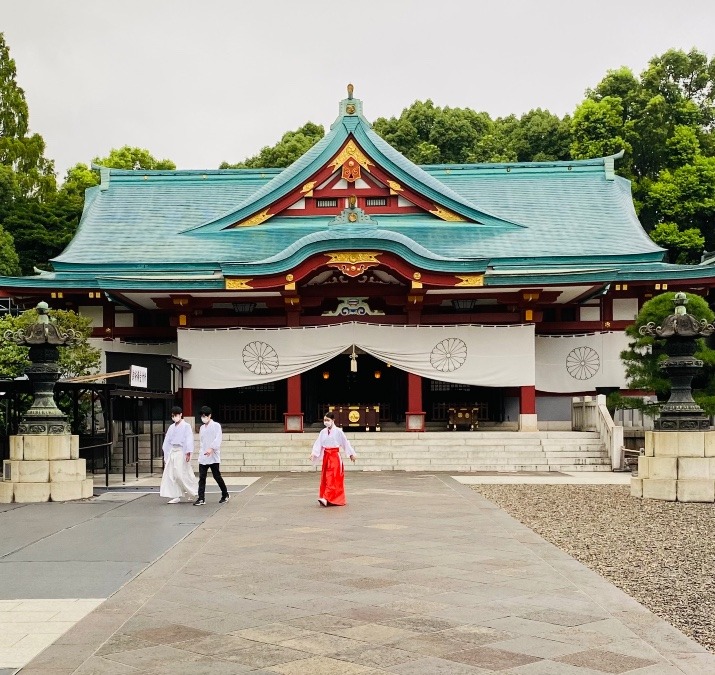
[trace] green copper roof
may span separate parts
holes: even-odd
[[[712,276],[712,266],[675,266],[662,263],[663,252],[646,234],[635,215],[629,182],[614,175],[614,157],[568,162],[415,166],[379,137],[362,115],[362,103],[355,98],[341,101],[341,113],[327,135],[288,169],[196,171],[127,171],[102,169],[102,184],[88,191],[79,230],[65,251],[53,261],[55,273],[6,281],[0,285],[99,288],[222,288],[224,274],[256,276],[286,272],[316,253],[345,249],[390,251],[417,267],[432,271],[485,273],[485,282],[492,285],[581,281],[650,278],[703,278]],[[367,212],[370,222],[336,224],[333,216],[276,216],[254,227],[230,227],[299,189],[334,156],[351,137],[369,157],[400,184],[466,219],[462,222],[442,221],[430,214],[383,215]]]
[[[436,179],[419,167],[412,163],[386,143],[373,131],[369,123],[360,114],[345,114],[338,117],[328,133],[299,159],[232,208],[217,218],[210,219],[196,226],[203,229],[220,230],[243,220],[267,208],[278,199],[298,190],[304,185],[337,154],[351,136],[356,140],[369,157],[405,185],[469,220],[486,225],[497,225],[512,224],[507,220],[496,218],[476,207],[473,202],[461,196],[444,183]],[[344,100],[341,109],[346,107]]]

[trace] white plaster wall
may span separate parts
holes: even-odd
[[[101,328],[103,325],[103,308],[100,306],[78,306],[78,312],[81,316],[89,318],[91,320],[93,328]]]
[[[613,300],[613,320],[632,321],[638,315],[638,298],[617,298]]]

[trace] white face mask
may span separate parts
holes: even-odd
[[[181,419],[181,416],[179,415],[172,415],[172,421],[177,422]]]
[[[324,419],[324,424],[327,428],[331,428],[333,424],[333,420],[328,419]]]
[[[209,417],[205,416],[201,416],[201,419],[204,424],[208,423],[209,419]]]

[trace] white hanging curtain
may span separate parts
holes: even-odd
[[[536,336],[536,388],[541,391],[559,393],[594,391],[596,387],[627,387],[624,367],[620,359],[620,353],[628,347],[628,339],[624,332],[602,332],[593,334],[570,336]]]
[[[206,389],[219,389],[254,385],[279,380],[313,369],[355,346],[383,361],[401,369],[427,378],[463,384],[487,386],[527,386],[535,383],[534,340],[534,325],[500,326],[399,326],[370,324],[353,322],[328,326],[272,329],[179,329],[178,334],[178,356],[189,361],[193,367],[184,374],[184,385],[191,388]]]

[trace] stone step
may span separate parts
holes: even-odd
[[[346,468],[347,472],[358,471],[367,472],[376,471],[433,472],[431,471],[462,473],[501,473],[534,472],[554,472],[567,473],[584,471],[611,472],[610,463],[595,465],[575,465],[565,464],[561,465],[535,464],[514,465],[507,467],[500,465],[465,464],[461,465],[443,465],[439,464],[427,465],[403,465],[397,467],[374,465],[351,466]],[[229,475],[246,473],[253,474],[276,472],[319,472],[318,468],[306,465],[288,465],[277,467],[273,465],[257,465],[249,467],[237,466],[226,466],[222,465],[222,475]]]
[[[349,471],[433,471],[482,472],[611,470],[611,463],[598,435],[594,432],[545,431],[539,432],[482,431],[462,432],[431,431],[412,433],[395,431],[362,433],[352,432],[347,433],[359,456],[358,465],[345,464]],[[317,471],[308,458],[315,437],[314,433],[292,434],[277,433],[225,433],[222,449],[222,471],[229,473],[259,473],[271,471]],[[148,434],[140,438],[139,447],[140,472],[148,468],[150,446]],[[112,457],[114,470],[121,470],[122,452],[120,447],[115,447]],[[161,469],[162,462],[160,457],[154,460],[155,471]],[[129,473],[136,468],[132,465],[127,467]]]

